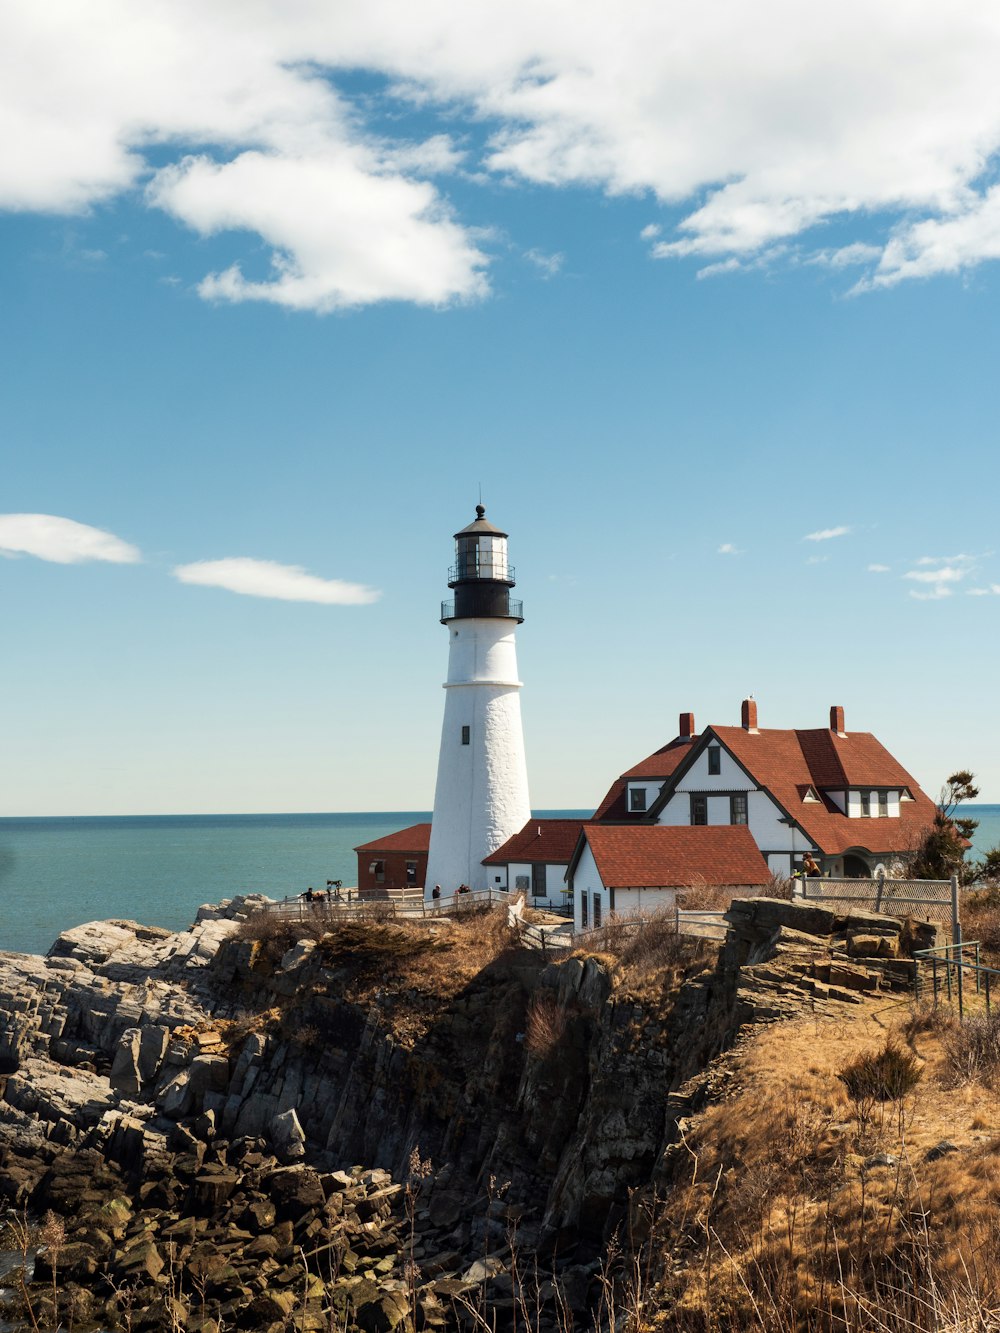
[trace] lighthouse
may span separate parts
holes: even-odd
[[[516,660],[515,629],[523,619],[521,602],[511,598],[515,572],[508,560],[507,535],[486,520],[484,506],[478,505],[475,520],[455,535],[455,563],[448,574],[454,599],[441,604],[441,621],[449,632],[449,653],[444,714],[424,896],[438,883],[448,897],[463,883],[474,889],[487,887],[487,872],[481,861],[531,819]]]

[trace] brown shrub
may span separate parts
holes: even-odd
[[[961,1023],[954,1023],[942,1033],[941,1040],[950,1073],[955,1082],[978,1082],[990,1088],[994,1088],[1000,1076],[1000,1012],[994,1010],[990,1014],[982,1013],[969,1016]]]
[[[963,932],[966,938],[981,943],[986,958],[993,964],[1000,963],[1000,891],[992,888],[967,895],[962,908]]]
[[[922,1070],[914,1055],[889,1038],[882,1049],[861,1054],[842,1068],[838,1076],[854,1103],[899,1101],[915,1088],[922,1075]]]
[[[559,1043],[565,1034],[567,1023],[567,1012],[552,992],[542,991],[533,995],[527,1009],[524,1043],[526,1051],[538,1058],[546,1058]]]

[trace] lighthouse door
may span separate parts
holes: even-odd
[[[546,868],[544,863],[532,863],[532,878],[531,889],[533,897],[542,897],[546,896]]]

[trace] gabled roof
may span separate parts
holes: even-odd
[[[843,736],[826,729],[795,730],[767,729],[751,731],[739,726],[708,728],[692,749],[691,762],[711,737],[717,738],[758,787],[765,789],[824,855],[838,855],[855,848],[876,854],[914,851],[934,815],[935,807],[910,775],[870,733],[853,733]],[[901,805],[899,818],[848,818],[825,793],[856,788],[908,789],[914,800]],[[685,771],[679,765],[672,780],[649,812],[656,817]],[[803,789],[812,785],[821,799],[815,802],[803,802]]]
[[[628,810],[627,791],[628,781],[642,778],[664,780],[671,776],[694,746],[688,738],[677,737],[621,775],[612,786],[595,812],[594,820],[617,820],[626,819],[639,823],[644,817],[643,813]]]
[[[503,864],[513,862],[541,862],[563,864],[568,864],[578,839],[582,825],[580,819],[530,819],[523,828],[482,861],[484,865]]]
[[[360,853],[380,853],[399,852],[426,853],[429,849],[431,824],[428,822],[416,824],[355,847],[354,851]]]
[[[590,846],[602,881],[607,888],[684,887],[694,885],[766,885],[770,880],[770,872],[747,826],[669,826],[659,825],[627,826],[588,824],[583,827],[580,851],[584,839]]]

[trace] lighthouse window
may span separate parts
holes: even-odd
[[[461,729],[461,741],[462,745],[469,745],[471,738],[471,729],[469,725],[463,725]]]

